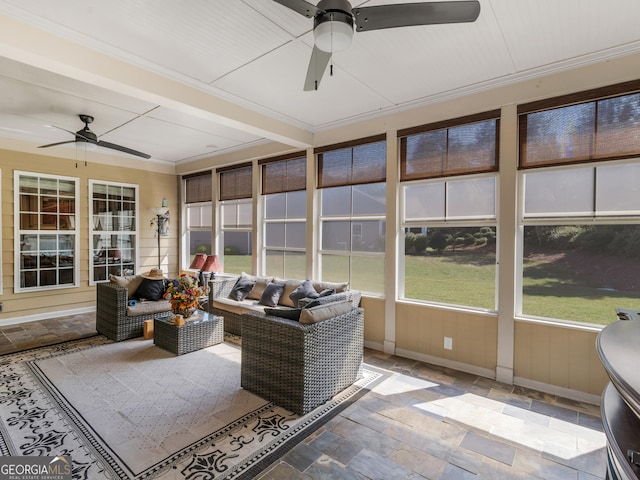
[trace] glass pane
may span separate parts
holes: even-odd
[[[326,188],[321,190],[321,194],[322,210],[321,215],[326,216],[342,216],[350,214],[351,204],[351,186],[343,186],[345,187]]]
[[[201,227],[211,227],[212,225],[213,208],[211,204],[204,204],[206,205],[201,205],[200,224]]]
[[[107,202],[103,200],[94,200],[93,205],[93,214],[95,215],[105,213],[107,212]]]
[[[271,276],[285,278],[303,278],[301,277],[285,277],[284,260],[284,252],[281,251],[267,250],[265,256],[265,261],[266,275]]]
[[[65,198],[61,198],[59,201],[59,212],[62,213],[71,213],[69,214],[75,213],[75,199]]]
[[[122,190],[122,197],[124,201],[135,202],[135,188],[131,187],[123,187]]]
[[[525,205],[524,210],[525,216],[554,216],[589,215],[593,213],[594,201],[594,168],[571,169],[529,173],[524,176],[525,186]]]
[[[27,193],[38,194],[38,178],[30,176],[20,176],[19,184],[20,186],[20,193]]]
[[[353,171],[351,181],[352,184],[360,183],[379,182],[384,182],[386,179],[386,141],[377,142],[353,147]]]
[[[285,223],[265,223],[265,246],[270,247],[276,247],[285,248]]]
[[[66,269],[60,269],[58,272],[59,278],[58,283],[62,285],[67,284],[73,284],[74,282],[74,270],[69,268],[64,268]]]
[[[39,193],[42,195],[58,195],[58,180],[54,178],[40,178],[40,184]]]
[[[292,219],[293,218],[306,218],[306,191],[301,191],[290,192],[286,193],[286,218]]]
[[[226,203],[222,205],[222,223],[224,228],[232,228],[236,227],[237,223],[237,205],[234,203]]]
[[[373,183],[371,184],[356,185],[352,187],[353,199],[353,204],[352,211],[353,215],[386,215],[386,183]]]
[[[439,182],[420,185],[408,185],[404,187],[405,203],[405,220],[436,219],[445,219],[445,182]]]
[[[186,210],[187,228],[197,227],[200,226],[200,210],[198,206],[189,205],[186,206]],[[223,205],[223,212],[225,207]]]
[[[240,203],[238,206],[238,227],[251,227],[253,223],[252,214],[252,203]]]
[[[595,102],[590,102],[533,113],[527,115],[526,144],[526,149],[522,158],[527,166],[545,163],[559,164],[564,162],[591,158],[593,153],[595,126]]]
[[[243,271],[248,273],[252,271],[252,254],[251,245],[252,237],[251,232],[231,232],[227,231],[223,233],[224,257],[224,272],[229,273],[239,274]]]
[[[327,255],[325,254],[321,255],[322,267],[321,271],[322,281],[331,282],[346,282],[349,278],[349,256]]]
[[[350,251],[351,247],[350,239],[351,229],[350,221],[322,221],[322,239],[321,250],[327,250]]]
[[[385,234],[386,222],[383,220],[373,220],[371,221],[353,221],[351,224],[351,239],[352,251],[369,252],[385,252]]]
[[[282,193],[278,193],[264,196],[265,204],[265,219],[282,219],[286,218],[286,195],[288,194]]]
[[[526,315],[598,324],[607,324],[618,319],[614,313],[616,307],[636,308],[640,303],[640,284],[637,280],[640,267],[640,225],[569,225],[565,226],[526,226],[524,230],[524,242],[522,306],[522,313]]]
[[[451,181],[447,182],[448,195],[447,218],[457,217],[458,218],[495,218],[496,214],[496,198],[495,177],[483,178],[476,179]]]
[[[496,229],[491,227],[464,227],[462,228],[424,228],[425,233],[405,232],[405,287],[404,298],[493,310],[495,309],[496,247]]]
[[[120,202],[123,200],[122,195],[122,187],[118,186],[110,185],[108,187],[108,196],[110,200],[114,200],[115,201]]]
[[[20,210],[24,212],[38,212],[38,196],[33,195],[20,194]]]
[[[306,248],[306,223],[300,222],[290,222],[285,224],[285,233],[286,235],[285,246],[289,248]]]
[[[596,212],[601,215],[612,214],[636,214],[640,213],[640,164],[632,165],[618,165],[602,166],[596,167]]]
[[[299,252],[284,252],[284,271],[281,278],[306,279],[306,257],[305,253]]]
[[[60,230],[74,230],[75,228],[75,216],[73,215],[60,215]]]
[[[36,214],[20,214],[20,229],[25,230],[38,230],[38,220],[39,216]]]
[[[75,181],[71,180],[59,180],[58,186],[59,188],[59,192],[60,196],[64,196],[71,197],[75,196]]]
[[[359,290],[366,292],[379,293],[384,293],[385,283],[385,256],[365,257],[359,257],[355,256],[351,258],[351,270],[350,289]]]
[[[106,199],[107,193],[107,186],[104,184],[98,184],[96,183],[92,185],[93,191],[93,198],[96,199]]]
[[[351,183],[352,177],[352,148],[347,148],[328,152],[321,154],[320,158],[319,173],[319,185],[323,187],[329,187],[337,185],[343,185]]]

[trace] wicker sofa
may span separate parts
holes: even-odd
[[[219,276],[210,282],[210,287],[208,304],[210,313],[224,317],[224,330],[228,333],[235,335],[242,335],[242,316],[247,313],[255,312],[264,314],[264,307],[258,303],[259,296],[240,301],[229,299],[229,295],[240,276],[225,275],[223,278]],[[323,303],[347,299],[355,307],[360,306],[361,292],[356,290],[348,290],[346,283],[313,282],[315,287],[318,291],[332,287],[337,288],[338,293],[323,297]],[[269,277],[257,277],[243,274],[243,276],[268,282],[272,280],[276,283],[283,283],[287,285],[276,309],[287,309],[295,307],[289,298],[289,293],[303,282],[302,280],[284,279]],[[309,298],[299,300],[299,305],[303,306],[315,299]]]
[[[300,415],[304,415],[356,381],[361,375],[363,354],[364,310],[355,306],[350,312],[312,324],[303,324],[299,322],[258,312],[253,312],[242,315],[242,344],[241,387]]]

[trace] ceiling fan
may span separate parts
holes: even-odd
[[[71,134],[75,136],[74,140],[63,141],[40,146],[37,148],[45,148],[65,144],[86,142],[100,147],[107,148],[119,151],[144,158],[149,159],[150,155],[119,145],[104,141],[98,139],[97,135],[89,129],[89,124],[93,122],[94,117],[84,114],[80,114],[79,118],[85,125],[81,130],[74,132],[52,125],[53,127]]]
[[[316,6],[304,0],[273,0],[276,2],[308,18],[314,18],[314,46],[308,69],[304,87],[304,91],[317,90],[321,78],[331,58],[332,53],[344,50],[350,46],[354,29],[359,32],[399,27],[436,24],[472,22],[478,18],[480,11],[480,5],[478,0],[461,1],[424,2],[383,5],[355,8],[346,0],[320,0]]]

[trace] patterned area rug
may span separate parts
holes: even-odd
[[[103,479],[245,479],[252,478],[327,421],[384,379],[384,373],[365,364],[363,378],[328,402],[303,417],[294,414],[242,389],[240,385],[240,347],[228,342],[177,357],[153,345],[153,341],[138,339],[115,343],[100,336],[0,357],[0,455],[39,456],[70,455],[73,462],[73,478],[94,480]]]

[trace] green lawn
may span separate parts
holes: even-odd
[[[635,308],[640,304],[640,298],[636,293],[611,290],[588,286],[589,282],[579,278],[582,284],[577,284],[574,272],[549,263],[525,261],[525,274],[523,289],[523,313],[527,315],[599,324],[607,324],[616,320],[615,307]],[[476,252],[458,251],[440,255],[406,255],[405,260],[405,298],[495,310],[495,254],[489,253],[480,255]],[[354,259],[353,269],[355,273],[351,281],[351,288],[371,292],[382,292],[384,287],[384,259]],[[339,256],[323,256],[323,280],[328,281],[344,281],[348,276],[348,258]],[[251,272],[251,256],[227,255],[225,259],[225,273]]]

